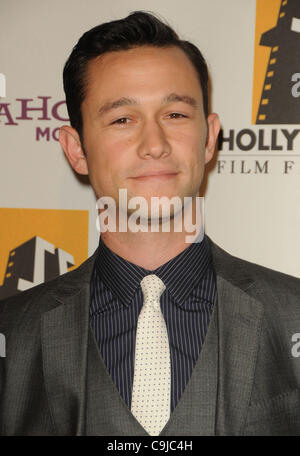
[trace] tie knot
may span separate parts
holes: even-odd
[[[144,304],[149,302],[153,302],[155,304],[159,305],[160,296],[166,288],[165,284],[163,282],[158,276],[154,274],[151,274],[144,277],[141,282],[141,286],[143,294],[144,300]]]

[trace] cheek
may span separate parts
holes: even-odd
[[[86,144],[86,149],[88,161],[89,166],[91,170],[95,168],[98,169],[99,167],[103,168],[107,168],[109,162],[113,157],[116,153],[117,147],[107,136],[94,131],[87,137]]]
[[[189,123],[189,125],[177,125],[175,129],[171,132],[173,140],[177,142],[183,146],[192,148],[195,146],[202,147],[205,145],[206,137],[206,130],[205,126],[200,122],[194,122]]]
[[[99,135],[99,137],[90,138],[86,148],[89,171],[92,185],[93,184],[103,192],[105,188],[109,191],[120,184],[120,181],[126,173],[128,166],[128,161],[129,155],[128,151],[132,144],[130,139],[122,139],[106,135]]]
[[[126,153],[126,150],[131,146],[135,139],[129,134],[124,132],[104,131],[102,130],[90,137],[90,147],[95,150],[104,157],[108,157],[113,160],[116,155],[116,157]]]
[[[172,140],[174,148],[177,152],[177,155],[189,166],[193,165],[197,166],[202,163],[204,159],[205,147],[205,140],[204,135],[197,131],[193,130],[189,132],[182,132],[178,131],[173,137]]]

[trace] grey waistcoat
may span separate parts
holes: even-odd
[[[187,385],[177,405],[159,436],[202,435],[215,435],[215,426],[218,368],[218,310],[217,303],[215,303],[204,344]],[[87,382],[89,386],[87,393],[86,435],[119,436],[145,436],[149,435],[135,418],[122,398],[111,377],[100,354],[93,332],[89,329],[87,373]]]

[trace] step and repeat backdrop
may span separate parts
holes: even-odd
[[[208,164],[200,195],[205,197],[205,231],[216,243],[232,254],[276,270],[300,277],[300,0],[187,0],[181,3],[170,0],[26,0],[2,0],[0,6],[0,157],[0,299],[20,292],[77,267],[96,250],[99,238],[96,222],[96,199],[87,179],[76,176],[67,163],[58,141],[59,127],[69,123],[62,83],[63,66],[72,48],[83,33],[97,24],[127,16],[132,11],[143,10],[155,13],[170,24],[182,37],[196,44],[207,59],[211,78],[211,108],[220,115],[222,127],[217,152],[212,162]]]

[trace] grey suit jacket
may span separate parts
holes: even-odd
[[[184,393],[161,435],[300,435],[300,352],[297,348],[297,336],[300,332],[300,280],[295,278],[234,257],[230,255],[210,241],[217,278],[217,303],[199,359]],[[6,358],[0,358],[0,435],[147,435],[123,401],[108,372],[99,352],[89,324],[90,281],[96,253],[78,268],[52,281],[0,302],[0,332],[6,336]]]

